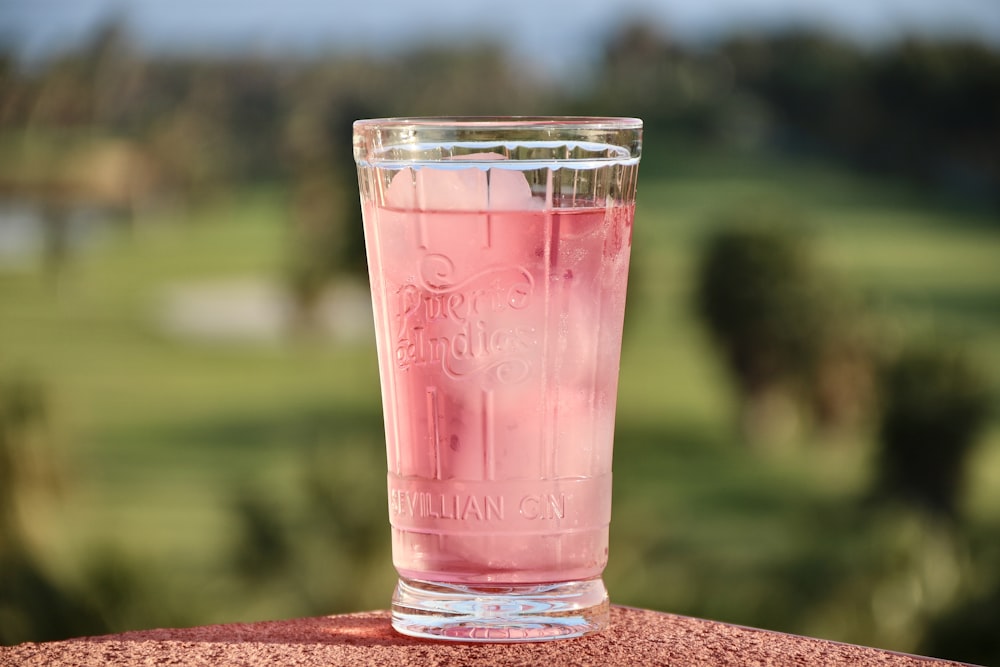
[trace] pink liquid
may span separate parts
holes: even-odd
[[[395,567],[404,577],[442,582],[491,584],[559,582],[599,577],[607,561],[613,429],[633,208],[621,205],[544,211],[438,212],[369,208],[365,213],[387,438],[389,505]]]

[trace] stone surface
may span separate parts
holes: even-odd
[[[182,665],[188,667],[264,666],[299,667],[350,665],[443,667],[476,665],[557,667],[567,665],[762,666],[940,667],[956,663],[632,608],[613,607],[611,627],[603,633],[584,638],[527,644],[462,644],[427,641],[400,636],[391,629],[387,611],[247,624],[230,624],[181,629],[163,629],[0,648],[0,663],[3,667],[60,666],[161,666]]]

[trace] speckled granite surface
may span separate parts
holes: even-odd
[[[784,634],[632,608],[612,607],[612,626],[601,634],[584,638],[531,644],[461,644],[434,642],[403,637],[391,630],[387,611],[247,624],[230,624],[181,629],[163,629],[0,648],[0,663],[3,667],[58,666],[185,666],[189,667],[262,666],[301,667],[350,665],[442,667],[476,665],[557,667],[567,665],[771,666],[919,666],[936,667],[961,664]]]

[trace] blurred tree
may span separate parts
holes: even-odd
[[[848,41],[817,33],[796,31],[768,36],[736,36],[725,41],[718,49],[733,66],[738,97],[750,96],[768,107],[775,126],[772,135],[782,149],[840,157],[864,168],[904,175],[912,180],[957,195],[964,202],[1000,206],[1000,88],[1000,51],[974,42],[910,39],[876,51],[864,50]]]
[[[943,188],[970,201],[985,201],[1000,207],[1000,94],[1000,53],[982,44],[963,42],[938,42],[911,39],[881,55],[871,69],[865,92],[879,103],[878,132],[853,145],[858,155],[869,154],[877,166],[907,173],[924,183]]]
[[[990,396],[986,381],[978,367],[973,365],[951,345],[921,344],[905,349],[885,370],[881,389],[883,406],[879,426],[879,450],[876,495],[904,502],[935,515],[955,520],[959,513],[959,503],[969,457],[978,433],[984,426],[989,414]]]
[[[0,643],[14,643],[31,640],[38,641],[101,631],[106,629],[95,609],[79,595],[69,591],[39,565],[26,538],[21,516],[23,498],[30,495],[50,493],[57,487],[57,475],[45,437],[47,417],[46,401],[41,383],[29,376],[0,377]]]
[[[658,31],[648,22],[631,22],[614,32],[604,47],[603,57],[587,89],[576,92],[586,113],[637,116],[642,117],[648,128],[682,130],[686,136],[711,137],[716,131],[725,102],[732,90],[732,73],[730,64],[719,54],[709,49],[688,49]]]
[[[808,364],[817,325],[811,305],[815,298],[812,271],[800,240],[781,231],[728,224],[710,240],[702,261],[698,278],[697,305],[699,313],[721,349],[742,400],[741,426],[745,435],[756,440],[796,426],[798,416],[788,402],[793,382],[800,369]]]
[[[351,138],[353,120],[370,115],[365,105],[347,96],[319,98],[312,97],[300,102],[286,131],[287,156],[292,188],[290,212],[291,232],[288,272],[291,289],[297,305],[300,325],[309,329],[325,290],[338,277],[368,277],[361,212]]]
[[[815,267],[815,259],[801,236],[791,231],[798,214],[766,207],[750,207],[724,214],[714,223],[718,230],[708,241],[697,273],[695,298],[697,311],[721,350],[742,399],[742,429],[751,440],[792,434],[798,429],[803,410],[820,425],[828,427],[858,420],[870,394],[871,357],[864,335],[852,327],[852,319],[844,317],[848,305],[830,278]]]
[[[29,93],[27,83],[21,75],[14,57],[0,50],[0,132],[9,131],[21,124],[26,113],[25,108]]]
[[[457,46],[439,46],[418,48],[383,65],[395,73],[390,82],[389,107],[404,115],[495,115],[538,114],[552,109],[560,91],[524,64],[512,61],[502,47],[489,43],[471,43]]]
[[[864,77],[868,63],[864,54],[852,43],[815,32],[797,31],[765,38],[748,36],[736,36],[724,41],[719,50],[732,63],[737,87],[766,100],[773,111],[774,120],[780,129],[777,138],[788,147],[799,148],[813,144],[822,137],[833,136],[846,114],[854,122],[864,121],[854,113],[855,106],[863,102],[854,91]]]

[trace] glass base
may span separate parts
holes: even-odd
[[[608,626],[610,607],[607,592],[601,579],[549,584],[526,584],[501,586],[434,583],[400,577],[392,601],[392,627],[402,634],[424,638],[468,642],[531,642],[577,637],[599,631]]]

